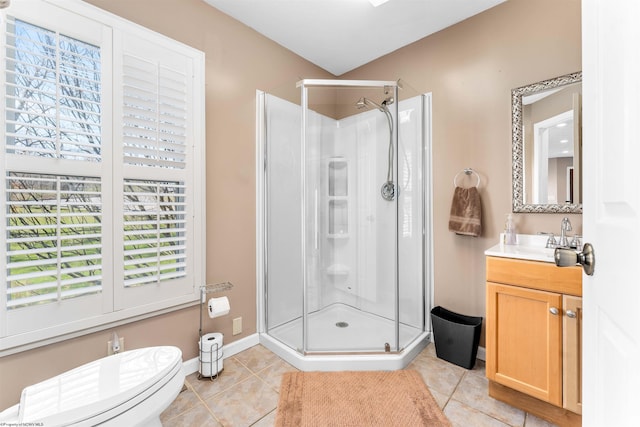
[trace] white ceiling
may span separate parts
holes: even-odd
[[[368,0],[203,0],[209,4],[320,67],[337,76],[342,74],[501,3],[506,0],[391,0],[375,8]]]

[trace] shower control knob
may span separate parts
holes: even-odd
[[[395,197],[395,186],[393,182],[391,181],[386,181],[381,188],[381,195],[383,199],[389,201],[393,201]]]

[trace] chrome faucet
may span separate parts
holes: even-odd
[[[559,246],[556,239],[554,233],[546,232],[541,231],[536,234],[540,235],[544,235],[548,236],[548,238],[545,247],[548,248],[553,249]]]
[[[558,247],[558,246],[557,242],[553,233],[549,233],[548,236],[549,236],[545,247],[548,248],[554,249],[554,248]]]
[[[564,217],[561,222],[561,235],[560,240],[558,244],[561,247],[568,247],[569,243],[566,234],[567,231],[572,231],[572,227],[570,221],[568,217]]]

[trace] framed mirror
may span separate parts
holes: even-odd
[[[582,139],[581,124],[582,72],[577,72],[513,89],[512,94],[512,199],[513,213],[582,213]]]

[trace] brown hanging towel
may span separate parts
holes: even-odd
[[[481,232],[481,201],[479,193],[476,187],[462,188],[456,186],[454,192],[450,213],[449,226],[449,231],[462,235],[467,235],[475,237],[479,236]]]

